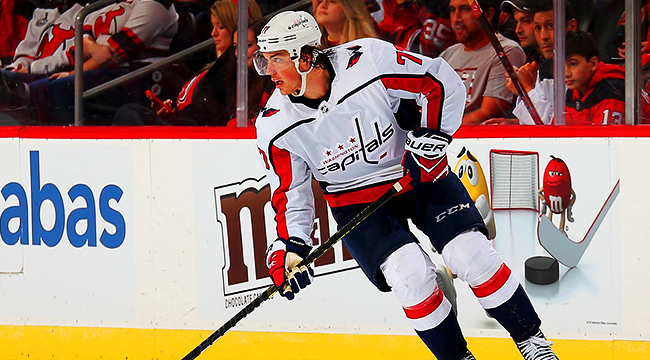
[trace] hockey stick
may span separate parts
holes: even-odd
[[[395,195],[399,193],[409,185],[411,181],[411,176],[407,174],[376,200],[365,208],[320,246],[313,251],[297,265],[298,267],[310,265],[364,220],[387,202]],[[181,360],[191,360],[195,359],[229,330],[245,317],[251,313],[265,301],[269,299],[273,294],[279,290],[278,286],[272,285],[218,329],[183,358]]]
[[[496,35],[494,30],[484,14],[480,6],[476,0],[468,0],[468,1],[479,21],[491,44],[496,52],[498,57],[505,69],[513,84],[536,125],[544,125],[538,113],[526,91],[523,88],[512,65],[508,59],[504,50]]]
[[[538,221],[538,239],[541,246],[551,255],[564,265],[571,268],[576,267],[586,250],[599,227],[613,204],[620,191],[620,179],[609,195],[605,203],[601,208],[585,236],[580,242],[576,242],[570,239],[553,224],[545,214],[540,214]]]

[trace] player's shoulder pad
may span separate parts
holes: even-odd
[[[381,39],[371,38],[361,38],[337,46],[333,48],[332,62],[335,63],[335,68],[341,71],[356,70],[369,71],[376,66],[377,62],[381,62],[383,58],[395,52],[395,47],[390,43]]]
[[[279,90],[275,90],[271,95],[266,104],[260,111],[258,114],[255,125],[257,130],[258,136],[264,134],[264,137],[271,138],[289,128],[293,123],[301,120],[301,116],[297,113],[292,104]]]

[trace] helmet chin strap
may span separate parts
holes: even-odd
[[[313,66],[310,65],[310,69],[305,72],[301,71],[299,68],[299,59],[292,60],[294,61],[295,67],[297,71],[301,76],[301,88],[299,92],[295,92],[291,94],[297,97],[303,96],[306,90],[307,76],[313,69]]]

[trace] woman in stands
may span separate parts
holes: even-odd
[[[150,108],[137,104],[124,105],[117,110],[113,120],[113,125],[188,125],[211,126],[225,126],[235,116],[236,108],[236,57],[233,45],[233,35],[237,26],[237,4],[230,0],[217,0],[211,7],[213,29],[212,33],[218,58],[215,62],[207,67],[184,85],[175,101],[168,99],[161,104],[153,101]],[[255,0],[249,0],[249,19],[261,20],[261,12]]]
[[[370,15],[368,9],[364,0],[313,0],[312,2],[314,17],[320,26],[322,31],[322,38],[321,43],[324,48],[338,45],[350,41],[366,37],[378,37],[377,25]]]
[[[254,126],[254,121],[259,111],[263,108],[271,94],[275,88],[274,82],[268,77],[259,75],[253,65],[253,59],[254,53],[260,48],[257,44],[257,38],[266,22],[264,21],[249,19],[247,42],[247,57],[248,59],[247,66],[249,70],[248,77],[248,118],[247,126]],[[237,49],[238,35],[236,32],[234,38],[233,47]],[[236,117],[228,123],[228,126],[237,126]]]

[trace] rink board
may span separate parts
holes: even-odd
[[[36,358],[179,359],[271,284],[262,260],[267,243],[275,238],[268,186],[251,129],[130,128],[0,128],[0,187],[3,195],[0,206],[0,359]],[[512,181],[507,187],[535,195],[551,156],[562,158],[570,168],[572,187],[577,195],[571,222],[564,229],[570,239],[577,242],[586,235],[618,180],[621,189],[576,268],[560,267],[560,281],[550,285],[534,285],[523,278],[523,262],[530,256],[545,254],[536,233],[539,203],[533,198],[531,208],[515,204],[493,210],[496,229],[495,247],[526,289],[543,322],[543,329],[562,359],[634,359],[647,357],[650,316],[649,291],[650,247],[644,227],[650,195],[647,183],[650,173],[643,156],[650,150],[650,131],[644,127],[619,127],[600,128],[506,127],[473,127],[461,129],[449,149],[450,167],[455,168],[463,161],[456,156],[468,149],[482,168],[489,193],[503,200],[503,187],[491,180],[516,178],[497,166],[494,153],[527,154],[532,167],[516,170],[518,178],[529,178],[528,185]],[[216,359],[272,359],[280,348],[292,359],[360,359],[430,357],[413,332],[393,295],[379,293],[373,288],[340,244],[316,263],[316,284],[290,303],[278,298],[269,300],[201,356]],[[485,314],[466,285],[457,280],[460,324],[477,358],[518,359],[517,351],[503,329]],[[337,228],[324,203],[317,200],[316,244],[329,237]],[[431,253],[435,264],[443,264],[439,255]],[[425,249],[430,252],[426,238],[418,235]]]

